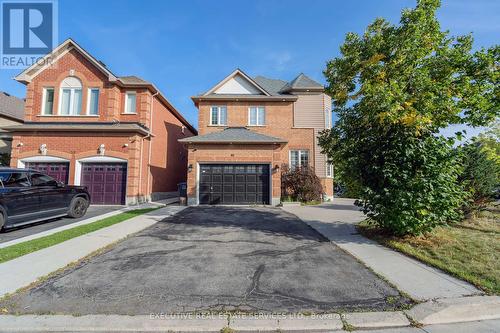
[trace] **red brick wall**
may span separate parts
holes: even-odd
[[[11,163],[11,167],[17,167],[19,159],[40,155],[39,148],[41,144],[47,144],[47,156],[51,156],[63,158],[70,161],[70,166],[69,183],[74,185],[75,175],[75,166],[76,160],[92,156],[98,155],[98,148],[100,144],[105,144],[105,155],[128,160],[127,191],[127,196],[139,196],[139,175],[140,145],[141,137],[133,133],[126,134],[92,133],[47,133],[43,132],[41,133],[26,133],[14,135]],[[128,147],[124,146],[128,143]]]
[[[178,183],[186,181],[187,173],[187,150],[184,144],[178,142],[179,139],[191,136],[194,134],[186,127],[183,133],[183,123],[170,112],[166,106],[156,99],[154,99],[153,108],[152,130],[154,135],[151,140],[152,147],[151,162],[151,175],[150,186],[153,192],[167,192],[176,191]]]
[[[71,121],[86,122],[105,121],[109,122],[115,120],[127,122],[141,122],[145,124],[146,117],[139,110],[143,110],[150,111],[143,104],[145,97],[149,92],[145,89],[123,89],[108,81],[107,76],[100,71],[77,51],[71,50],[59,59],[56,63],[39,73],[27,86],[27,91],[25,109],[25,120],[37,122],[50,121]],[[82,113],[86,114],[87,106],[87,102],[88,88],[100,88],[99,103],[99,116],[58,116],[60,88],[61,81],[70,75],[70,70],[74,70],[74,76],[78,78],[82,83]],[[49,116],[41,115],[43,99],[43,87],[50,87],[54,88],[54,97],[53,116]],[[125,91],[136,91],[137,95],[136,115],[129,115],[123,114],[124,110]]]

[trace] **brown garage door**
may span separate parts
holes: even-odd
[[[125,204],[126,184],[126,179],[127,167],[126,163],[84,163],[82,167],[82,177],[81,185],[86,186],[91,196],[91,203],[93,204],[120,205]]]
[[[270,180],[269,165],[257,164],[205,164],[200,166],[199,198],[200,204],[269,204],[270,188],[269,184]]]
[[[69,167],[69,163],[59,162],[49,162],[45,163],[39,162],[29,162],[25,164],[26,168],[35,170],[50,176],[57,180],[66,184],[68,183]]]

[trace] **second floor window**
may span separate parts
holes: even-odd
[[[223,125],[227,125],[227,108],[224,106],[213,106],[211,107],[210,120],[210,124],[213,125],[217,125],[221,126]]]
[[[88,115],[98,115],[99,92],[99,88],[90,88],[88,91],[88,112],[87,110]]]
[[[248,124],[251,126],[261,126],[265,125],[265,108],[263,107],[250,107],[249,110],[249,119]]]
[[[302,167],[307,167],[309,164],[309,151],[307,150],[291,150],[290,153],[290,169],[294,169]]]
[[[136,93],[134,92],[127,92],[125,95],[125,108],[124,113],[129,114],[135,114],[136,112]]]
[[[54,88],[44,88],[43,95],[43,99],[42,114],[45,115],[53,115],[54,95]]]
[[[81,115],[82,101],[82,86],[80,80],[75,77],[68,77],[62,81],[61,86],[61,90],[59,112],[60,115],[68,115],[70,116]]]

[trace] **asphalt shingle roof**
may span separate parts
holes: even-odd
[[[130,85],[137,84],[151,84],[147,81],[146,81],[139,77],[135,76],[121,76],[123,77],[119,77],[118,79],[125,84],[132,84]]]
[[[2,128],[5,130],[11,132],[34,131],[75,131],[79,132],[96,131],[125,132],[137,132],[145,134],[149,134],[149,130],[141,125],[134,123],[77,123],[63,122],[59,123],[45,122],[32,122],[28,123],[25,123],[21,125],[9,126]]]
[[[323,85],[313,80],[301,72],[297,77],[280,90],[280,92],[286,92],[295,89],[323,89]]]
[[[178,140],[179,142],[194,143],[240,143],[245,144],[254,143],[267,144],[282,143],[286,143],[287,141],[283,139],[275,137],[264,135],[253,131],[247,128],[243,127],[228,127],[221,131],[220,131],[198,136],[194,136],[183,139]]]
[[[283,80],[277,79],[273,79],[267,78],[263,76],[255,76],[254,81],[272,95],[279,95],[280,90],[285,86],[287,85],[287,82]]]
[[[22,123],[24,120],[24,104],[25,104],[24,100],[20,99],[16,97],[0,91],[0,115],[4,115],[11,118],[18,120]]]

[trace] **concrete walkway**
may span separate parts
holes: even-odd
[[[437,269],[428,266],[395,251],[389,249],[357,233],[354,225],[366,218],[354,205],[354,200],[348,199],[336,198],[333,203],[314,206],[286,206],[282,209],[294,214],[329,239],[335,244],[358,259],[378,274],[384,277],[399,289],[418,301],[440,298],[451,298],[483,294],[477,288],[465,282],[450,276]]]
[[[100,249],[126,237],[131,234],[138,232],[168,217],[174,215],[187,207],[179,206],[168,206],[151,212],[75,238],[66,241],[61,243],[17,258],[0,264],[0,297],[29,285],[38,279],[83,258],[88,255]]]

